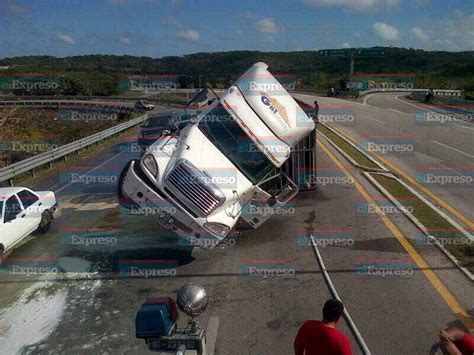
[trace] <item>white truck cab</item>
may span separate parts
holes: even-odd
[[[188,124],[175,135],[162,137],[149,147],[140,161],[130,161],[122,173],[119,182],[119,199],[156,215],[158,222],[167,229],[186,231],[197,238],[211,238],[218,243],[233,229],[240,217],[256,229],[270,216],[260,212],[263,208],[247,208],[252,205],[261,206],[282,206],[298,193],[297,185],[278,170],[290,156],[291,150],[298,142],[314,130],[315,124],[280,84],[268,71],[266,63],[255,63],[232,87],[197,116],[190,119]]]
[[[57,204],[55,194],[51,191],[40,191],[36,192],[24,187],[11,187],[9,188],[0,188],[0,255],[12,248],[30,234],[37,230],[43,233],[48,231],[57,208]]]

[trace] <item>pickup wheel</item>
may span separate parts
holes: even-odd
[[[45,233],[50,230],[51,225],[52,217],[49,211],[44,211],[42,214],[40,223],[38,227],[38,231],[41,233]]]

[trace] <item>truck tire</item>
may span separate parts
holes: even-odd
[[[38,231],[41,233],[45,233],[50,230],[51,225],[52,217],[49,211],[44,211],[42,214],[40,223],[38,227]]]

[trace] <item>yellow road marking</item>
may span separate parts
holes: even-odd
[[[435,201],[442,207],[447,210],[453,215],[455,216],[469,228],[467,229],[474,230],[474,222],[465,216],[459,211],[426,187],[420,184],[414,179],[402,171],[397,167],[383,158],[379,155],[372,153],[373,156],[380,161],[396,174],[400,176],[418,189],[422,191],[431,198]],[[355,144],[359,143],[347,133],[332,126],[330,127]]]
[[[423,258],[410,243],[403,233],[400,230],[388,217],[379,210],[377,210],[377,213],[386,226],[425,275],[430,282],[450,308],[455,315],[460,319],[472,333],[474,330],[474,321],[461,304],[443,283]],[[364,188],[352,175],[344,166],[340,160],[324,145],[319,140],[317,143],[336,165],[339,169],[343,171],[346,176],[353,179],[353,185],[368,203],[372,204],[376,204],[374,200]]]

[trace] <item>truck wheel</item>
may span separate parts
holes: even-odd
[[[52,218],[50,213],[48,212],[50,211],[44,211],[41,217],[41,219],[40,223],[38,227],[38,231],[41,233],[45,233],[50,230]]]

